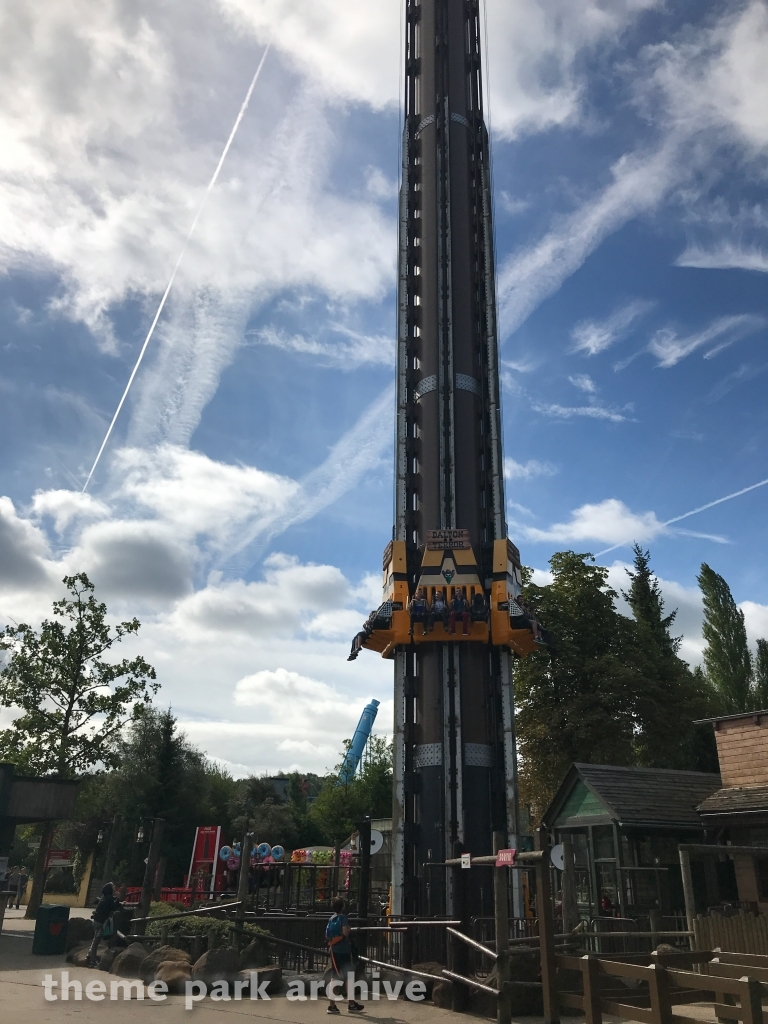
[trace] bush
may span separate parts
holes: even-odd
[[[48,873],[45,884],[45,892],[59,894],[72,894],[78,892],[71,867],[62,867],[60,868],[54,868]]]
[[[164,923],[163,918],[179,913],[182,909],[178,904],[166,903],[153,903],[150,907],[149,917],[157,919],[147,922],[146,935],[160,936],[164,927],[168,927],[170,935],[207,935],[213,931],[215,945],[220,946],[229,945],[231,921],[201,916],[193,916],[180,918]],[[270,932],[251,924],[245,922],[242,934],[250,940],[272,936]],[[267,949],[272,948],[270,943]]]

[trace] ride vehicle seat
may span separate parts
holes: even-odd
[[[472,597],[470,609],[470,617],[472,622],[487,622],[489,617],[489,611],[487,603],[482,592],[476,591]]]

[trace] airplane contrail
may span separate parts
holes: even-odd
[[[86,490],[103,453],[153,334],[186,251],[196,228],[206,202],[216,182],[222,167],[250,101],[251,97],[272,43],[268,43],[264,51],[214,172],[200,203],[150,327],[132,372],[97,455],[82,489],[83,494]]]
[[[768,478],[761,480],[761,481],[725,496],[712,501],[680,515],[669,519],[660,525],[664,527],[683,520],[708,509],[725,502],[733,499],[768,484]],[[617,549],[630,542],[626,541],[614,545],[598,553],[595,557],[600,557]]]

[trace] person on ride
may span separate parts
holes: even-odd
[[[442,621],[444,629],[448,629],[449,612],[443,591],[436,588],[429,618],[429,632],[433,631],[435,619],[438,618]]]
[[[328,985],[329,999],[328,1014],[340,1014],[339,1009],[334,998],[334,990],[338,981],[346,984],[348,1000],[348,1012],[352,1013],[364,1011],[364,1007],[353,999],[354,965],[348,918],[344,913],[345,907],[345,900],[339,897],[332,902],[333,915],[326,926],[326,938],[330,951],[331,965],[335,976]]]
[[[408,604],[407,609],[409,613],[411,622],[409,630],[409,635],[414,635],[414,623],[421,622],[423,629],[423,633],[427,631],[429,613],[431,609],[422,587],[418,587],[414,596]]]
[[[463,635],[469,635],[469,614],[470,610],[469,605],[466,599],[463,587],[457,587],[454,592],[454,597],[451,605],[450,622],[450,627],[449,632],[455,635],[457,618],[461,618],[463,626]]]
[[[488,610],[486,601],[482,592],[476,591],[473,595],[471,603],[471,614],[470,612],[471,622],[480,621],[487,622],[488,618]]]

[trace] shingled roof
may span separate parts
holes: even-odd
[[[547,825],[564,824],[564,819],[575,824],[578,818],[591,818],[593,822],[600,817],[625,825],[640,826],[702,828],[702,822],[697,811],[698,806],[722,785],[718,774],[674,770],[576,763],[571,768],[544,816]],[[582,807],[576,811],[568,797],[580,786],[589,791],[591,798],[582,802]]]
[[[729,787],[721,789],[708,796],[700,805],[699,810],[703,816],[718,816],[734,814],[755,814],[768,812],[768,786],[752,786],[748,787]]]

